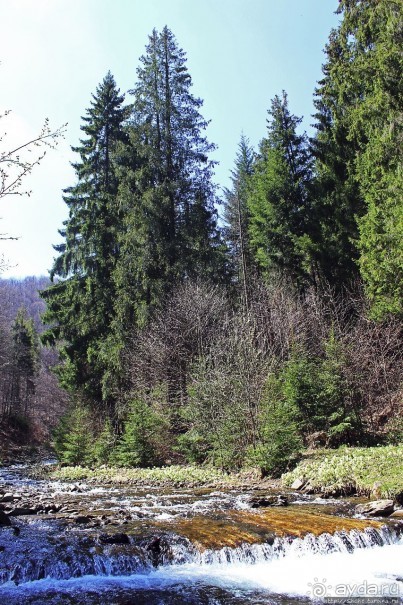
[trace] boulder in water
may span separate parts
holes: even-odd
[[[130,540],[127,534],[123,533],[107,534],[102,533],[99,537],[99,541],[103,544],[129,544]]]
[[[78,524],[86,524],[91,522],[92,517],[89,515],[78,515],[74,517],[74,522]]]
[[[394,518],[403,520],[403,509],[397,509],[389,516],[392,518]]]
[[[0,526],[11,526],[11,522],[7,514],[0,510]]]
[[[388,516],[393,513],[394,509],[394,504],[393,500],[384,499],[370,502],[366,504],[357,505],[355,509],[356,513],[369,515],[370,516]]]
[[[35,515],[40,511],[40,507],[34,507],[25,506],[21,507],[16,507],[11,510],[7,513],[11,516],[33,515]]]
[[[146,549],[150,554],[150,558],[153,566],[157,568],[161,561],[161,539],[160,537],[156,537],[146,545]]]
[[[303,488],[305,484],[305,482],[303,479],[299,478],[298,478],[296,479],[295,479],[291,486],[291,489],[295,490],[299,490]]]
[[[13,494],[8,492],[3,495],[0,496],[0,502],[3,503],[7,503],[15,501],[13,500],[15,499]]]
[[[258,497],[256,496],[251,498],[250,501],[251,508],[257,508],[273,506],[285,506],[289,503],[286,497],[282,495],[274,495],[272,496],[268,496]]]

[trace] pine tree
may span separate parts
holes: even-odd
[[[307,231],[307,218],[309,214],[309,189],[311,178],[311,162],[305,134],[297,134],[297,129],[302,120],[289,112],[287,94],[283,91],[282,97],[276,96],[272,101],[268,122],[268,137],[261,142],[259,155],[255,163],[255,169],[248,201],[250,220],[249,228],[250,242],[256,262],[264,275],[274,270],[284,271],[300,286],[308,280],[309,266],[309,235]]]
[[[403,234],[401,229],[402,217],[401,141],[402,137],[401,112],[402,85],[401,78],[403,63],[401,52],[402,37],[401,24],[403,15],[401,3],[393,0],[340,0],[338,12],[343,17],[340,26],[331,33],[326,49],[327,59],[323,69],[324,75],[316,92],[317,133],[313,143],[317,170],[316,214],[320,228],[316,241],[317,261],[325,277],[335,285],[341,285],[358,274],[360,270],[376,314],[380,316],[389,312],[400,312],[403,289],[401,245]]]
[[[12,328],[12,356],[11,393],[10,397],[11,401],[11,408],[13,412],[25,415],[27,414],[30,402],[35,393],[35,377],[38,373],[39,349],[39,342],[37,333],[34,326],[33,320],[27,317],[26,309],[21,308],[18,312]]]
[[[252,260],[250,249],[248,232],[249,222],[249,212],[247,203],[250,186],[250,180],[253,170],[254,153],[247,138],[242,134],[239,145],[234,168],[231,172],[232,187],[224,189],[224,210],[223,217],[225,225],[225,235],[229,251],[230,262],[237,286],[242,289],[243,302],[248,306],[248,291],[252,268]]]
[[[122,205],[125,209],[125,229],[121,242],[122,258],[117,274],[121,291],[118,299],[132,305],[131,316],[135,323],[144,323],[151,312],[172,289],[174,285],[190,278],[202,275],[216,277],[219,270],[221,245],[216,225],[215,190],[212,181],[214,162],[207,157],[215,148],[204,135],[207,123],[199,112],[203,102],[191,94],[191,77],[187,70],[185,52],[179,48],[171,31],[166,26],[161,33],[153,31],[137,72],[138,80],[132,92],[134,99],[130,137],[133,143],[132,150],[133,157],[132,168],[127,170],[121,189]]]
[[[105,338],[109,332],[112,319],[114,294],[112,277],[119,251],[117,244],[121,218],[117,204],[118,179],[116,165],[117,146],[127,138],[123,126],[129,111],[123,106],[124,96],[119,93],[110,71],[97,89],[81,127],[86,137],[72,150],[79,154],[80,160],[73,164],[77,177],[77,184],[64,190],[64,199],[69,209],[69,216],[60,232],[65,241],[54,248],[59,252],[51,272],[51,279],[55,283],[41,294],[48,304],[44,321],[52,326],[45,335],[44,340],[49,343],[62,342],[62,356],[65,362],[60,371],[63,385],[73,392],[80,392],[87,401],[93,404],[101,403],[103,396],[103,376],[108,365],[108,359],[103,348]]]
[[[348,44],[344,44],[339,30],[332,30],[325,49],[327,60],[322,68],[324,76],[316,89],[314,104],[316,109],[315,118],[316,135],[311,141],[316,173],[315,192],[315,219],[318,225],[315,235],[315,260],[319,274],[338,289],[358,275],[358,251],[357,246],[358,236],[357,217],[363,214],[365,206],[354,175],[356,148],[354,140],[349,136],[348,107],[359,100],[360,90],[347,90],[346,85],[349,79],[349,68],[352,58]]]

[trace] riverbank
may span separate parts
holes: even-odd
[[[317,493],[327,496],[360,495],[374,498],[390,498],[401,504],[403,503],[403,446],[384,446],[365,448],[341,447],[336,450],[323,449],[306,452],[296,468],[282,476],[281,480],[261,478],[258,469],[248,469],[235,473],[226,473],[216,468],[204,466],[183,466],[175,465],[152,469],[105,467],[92,468],[78,466],[72,467],[50,466],[46,468],[47,478],[64,481],[86,481],[120,485],[143,485],[185,487],[244,487],[260,489],[279,489],[283,487],[290,488],[298,479],[301,484],[299,489],[312,494]],[[40,472],[44,473],[43,466]]]
[[[373,499],[382,498],[390,498],[403,505],[403,445],[394,446],[393,445],[364,448],[356,448],[343,446],[336,450],[315,450],[305,454],[304,458],[295,469],[282,475],[282,485],[289,487],[300,482],[299,488],[309,493],[319,493],[329,496],[363,495]]]
[[[37,470],[43,478],[64,481],[80,481],[95,482],[116,485],[141,485],[182,487],[191,488],[197,487],[226,488],[240,488],[244,487],[260,489],[275,489],[281,486],[280,480],[270,479],[262,480],[258,469],[248,469],[235,473],[227,473],[213,467],[188,465],[184,466],[174,465],[164,467],[146,468],[126,468],[102,466],[97,468],[93,468],[77,466],[55,466],[41,467]],[[31,474],[36,472],[33,468]]]

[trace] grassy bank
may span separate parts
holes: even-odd
[[[173,465],[159,468],[130,468],[100,467],[95,469],[78,466],[70,466],[51,469],[48,476],[53,479],[72,481],[90,480],[108,483],[128,484],[168,485],[192,487],[199,486],[238,486],[259,482],[259,473],[255,471],[246,471],[239,473],[228,474],[212,467],[182,466]]]
[[[291,486],[295,479],[301,479],[309,483],[309,487],[316,492],[332,494],[358,494],[370,496],[374,499],[379,498],[394,498],[401,502],[403,498],[403,445],[365,448],[342,447],[336,450],[318,450],[307,454],[294,470],[283,475],[282,482],[284,486]]]

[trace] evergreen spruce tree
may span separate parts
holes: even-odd
[[[253,170],[254,153],[247,138],[242,134],[239,145],[234,168],[231,172],[232,188],[224,190],[224,210],[223,217],[225,225],[225,236],[228,247],[231,267],[237,286],[242,292],[244,302],[248,307],[248,291],[252,268],[252,260],[250,250],[248,230],[249,224],[249,212],[247,203],[250,186],[250,180]]]
[[[39,351],[39,339],[32,319],[28,318],[25,308],[21,308],[18,312],[12,328],[12,357],[11,392],[11,409],[16,414],[26,415],[28,411],[30,401],[35,393],[35,377],[38,371]]]
[[[363,213],[364,204],[354,177],[355,145],[349,138],[345,112],[347,99],[343,100],[338,88],[350,60],[349,53],[341,46],[337,30],[332,30],[325,51],[328,59],[322,69],[324,75],[315,92],[314,104],[316,109],[315,117],[316,136],[311,140],[312,152],[315,158],[315,197],[313,218],[317,227],[314,231],[314,262],[319,275],[338,289],[358,275],[357,261],[358,257],[357,244],[358,233],[356,217]]]
[[[305,134],[297,134],[297,129],[302,120],[289,112],[287,94],[283,91],[282,97],[276,96],[273,100],[269,111],[268,130],[268,137],[261,142],[259,155],[257,159],[248,202],[250,218],[249,229],[250,243],[256,262],[264,275],[274,270],[284,271],[301,287],[309,278],[309,248],[310,240],[307,231],[307,218],[309,214],[309,189],[311,178],[311,160]]]
[[[402,129],[401,111],[403,62],[401,53],[402,39],[401,25],[403,14],[401,2],[386,0],[341,0],[337,12],[343,17],[340,26],[331,33],[326,50],[327,60],[323,68],[324,75],[316,92],[317,133],[313,143],[317,172],[316,213],[320,227],[319,237],[316,242],[317,260],[325,276],[335,285],[344,283],[361,272],[375,315],[381,317],[388,313],[401,313],[403,295],[402,252],[402,204],[401,151]]]
[[[51,326],[43,339],[49,343],[61,342],[64,364],[60,370],[63,385],[74,393],[79,393],[87,402],[98,405],[103,399],[108,401],[108,393],[103,392],[103,377],[109,362],[104,346],[105,339],[109,332],[113,314],[114,289],[112,276],[119,253],[118,238],[121,217],[117,203],[118,180],[116,165],[117,145],[126,139],[123,125],[128,115],[128,110],[123,106],[124,96],[119,93],[110,71],[97,89],[81,127],[86,136],[74,150],[81,158],[73,164],[77,177],[77,184],[64,190],[64,200],[69,209],[69,216],[60,232],[65,241],[54,248],[59,252],[51,272],[51,279],[55,283],[41,294],[48,304],[44,321]]]
[[[119,300],[132,303],[131,318],[138,324],[144,323],[151,312],[172,289],[174,285],[187,279],[199,276],[216,278],[223,258],[220,240],[216,225],[215,190],[212,180],[214,162],[208,158],[215,146],[207,141],[204,132],[208,124],[199,112],[203,102],[191,94],[191,77],[187,70],[185,53],[178,45],[171,31],[166,26],[161,33],[153,31],[137,72],[138,80],[132,92],[134,99],[130,136],[133,143],[132,150],[133,157],[132,168],[127,170],[121,188],[122,205],[125,209],[125,229],[121,242],[121,261],[116,275],[120,289]]]

